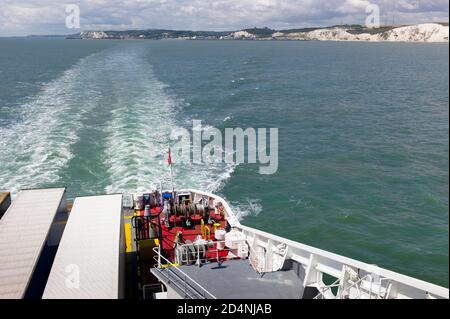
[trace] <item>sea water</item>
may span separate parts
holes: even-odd
[[[0,189],[17,192],[20,188],[66,186],[70,196],[144,190],[162,182],[169,188],[170,177],[167,162],[167,148],[170,132],[175,128],[191,129],[193,120],[201,120],[203,126],[221,128],[279,128],[279,160],[277,173],[270,175],[259,175],[258,164],[220,164],[174,163],[175,185],[212,191],[226,198],[243,224],[448,287],[449,189],[449,104],[448,44],[402,43],[361,43],[274,41],[99,41],[32,38],[1,38],[0,43]]]

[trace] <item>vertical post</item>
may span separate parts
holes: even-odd
[[[162,210],[163,207],[163,195],[162,197],[163,191],[162,186],[162,182],[160,179],[159,183],[160,189],[160,204]]]
[[[170,164],[171,172],[171,177],[172,191],[172,195],[174,199],[175,202],[175,193],[174,189],[173,174],[173,166],[174,165]]]
[[[218,241],[216,244],[216,257],[218,264],[219,268],[220,267],[220,263],[219,258],[218,249],[217,244],[218,246]]]
[[[161,268],[161,243],[158,248],[158,267]]]
[[[197,260],[198,266],[199,268],[201,263],[200,259],[200,255],[199,248],[200,245],[197,244]]]
[[[168,145],[169,149],[168,158],[168,163],[170,167],[171,173],[171,177],[172,191],[172,195],[174,203],[175,204],[176,204],[175,199],[174,183],[173,180],[173,165],[171,157],[170,144]]]
[[[158,214],[158,245],[159,243],[158,248],[159,252],[158,256],[159,260],[159,266],[160,264],[162,250],[163,240],[162,231],[160,215],[162,214]]]

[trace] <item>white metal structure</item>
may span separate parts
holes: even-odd
[[[287,260],[298,263],[303,267],[305,275],[303,282],[303,288],[311,288],[316,292],[314,298],[319,299],[357,299],[361,298],[376,299],[396,299],[411,298],[420,299],[449,298],[449,289],[362,262],[284,238],[246,226],[241,225],[230,207],[224,199],[218,196],[197,190],[184,190],[199,195],[207,196],[221,202],[225,209],[225,215],[231,227],[245,235],[250,252],[249,261],[258,273],[273,272],[280,270]],[[333,283],[325,284],[323,280],[324,274],[335,278]]]
[[[43,298],[48,299],[115,299],[123,297],[123,271],[124,253],[122,202],[122,194],[80,197],[75,200],[48,279]]]
[[[0,221],[0,298],[14,299],[27,297],[27,290],[33,280],[33,276],[45,248],[51,245],[56,245],[59,240],[59,237],[53,244],[51,241],[51,228],[56,218],[58,212],[64,212],[66,207],[65,196],[65,188],[57,188],[53,189],[46,189],[24,190],[20,191],[17,196]],[[51,260],[43,262],[51,265]],[[37,278],[38,282],[43,278]]]

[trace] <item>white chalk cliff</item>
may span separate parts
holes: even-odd
[[[279,39],[302,40],[335,41],[375,41],[410,42],[448,42],[449,38],[449,27],[441,24],[433,23],[425,23],[427,24],[422,24],[399,27],[391,29],[387,31],[376,33],[355,33],[343,27],[339,27],[319,29],[307,32],[297,32],[291,33],[275,32],[272,36],[272,38]]]

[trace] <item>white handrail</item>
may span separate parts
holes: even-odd
[[[230,248],[225,245],[226,240],[221,240],[219,241],[215,240],[210,242],[204,243],[196,243],[196,242],[185,244],[187,243],[177,246],[183,249],[186,247],[192,246],[196,247],[196,256],[195,260],[189,258],[188,254],[191,252],[186,249],[182,251],[186,252],[186,257],[181,259],[181,264],[187,264],[190,262],[207,262],[213,260],[218,262],[221,260],[225,260],[230,258],[228,257],[220,257],[218,253],[221,252],[232,252],[237,249]],[[216,249],[208,248],[204,250],[205,254],[204,258],[200,258],[200,246],[206,246],[212,243],[216,244]],[[212,257],[208,258],[207,252],[212,253],[216,252],[215,258]],[[224,249],[219,249],[217,248],[219,243],[224,243]],[[239,256],[234,256],[239,258]],[[244,244],[247,245],[247,243]]]
[[[312,299],[318,299],[322,296],[323,297],[325,292],[334,287],[338,287],[341,285],[337,283],[341,280],[339,279],[338,279],[331,284],[326,286],[320,287],[317,289],[321,290],[318,295],[317,295]]]
[[[358,293],[358,298],[361,298],[362,294],[360,285],[364,280],[369,279],[370,284],[369,289],[365,289],[369,291],[368,292],[369,299],[371,299],[373,293],[372,288],[373,278],[371,274],[368,274],[360,278],[356,281],[351,283],[350,286],[346,287],[343,291],[340,292],[340,297],[342,296],[344,292],[349,292],[351,288],[355,287],[357,289]],[[336,284],[341,280],[339,279],[338,279],[330,285],[329,285],[322,287],[318,288],[321,289],[320,293],[313,298],[315,299],[319,299],[319,297],[323,297],[325,292],[333,287],[338,287],[342,285],[340,284]],[[377,293],[374,293],[375,297],[380,297],[381,299],[381,293],[375,294]],[[381,279],[380,281],[380,286],[381,284]]]
[[[358,271],[360,270],[365,271],[374,267],[370,264],[307,245],[246,226],[241,224],[226,201],[219,196],[210,193],[192,189],[184,189],[179,191],[185,191],[194,193],[218,200],[223,204],[225,217],[231,226],[249,237],[258,237],[258,242],[270,242],[283,243],[289,251],[284,259],[290,259],[301,263],[304,267],[308,267],[311,260],[317,260],[317,265],[321,268],[320,272],[336,277],[340,277],[341,270],[345,265]],[[418,298],[430,296],[449,299],[449,290],[443,287],[392,271],[377,266],[377,274],[383,280],[389,280],[391,284],[396,286],[395,292],[390,296],[384,296],[384,298],[388,297],[399,298],[405,297]],[[314,271],[319,271],[317,266]]]

